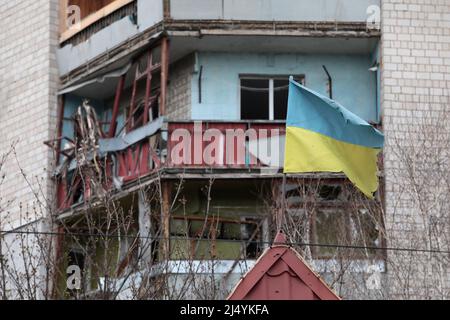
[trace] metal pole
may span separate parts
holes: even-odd
[[[161,49],[161,90],[160,111],[160,115],[165,117],[166,113],[166,105],[167,87],[169,67],[169,41],[167,37],[162,38]]]
[[[125,82],[126,74],[125,74],[120,77],[117,87],[116,92],[111,121],[109,129],[108,136],[109,138],[113,138],[115,136],[117,125],[117,119],[119,112],[120,102]]]
[[[286,174],[283,174],[281,189],[280,196],[281,194],[281,202],[280,209],[278,213],[277,224],[277,231],[280,231],[282,228],[283,224],[283,220],[286,209],[286,203],[285,199],[286,195]]]
[[[65,107],[65,96],[63,95],[58,98],[58,100],[57,123],[57,130],[56,153],[56,157],[55,161],[57,166],[60,162],[60,158],[62,146],[62,138],[63,126]]]

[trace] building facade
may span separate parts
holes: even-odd
[[[420,298],[448,298],[448,260],[442,252],[448,251],[448,162],[448,120],[444,117],[448,106],[450,23],[450,4],[445,0],[434,0],[424,4],[417,0],[370,0],[296,1],[253,0],[244,2],[228,0],[111,0],[99,1],[68,0],[62,1],[27,1],[2,6],[1,65],[1,154],[8,154],[1,168],[6,174],[1,183],[2,264],[14,269],[7,257],[17,245],[19,251],[24,239],[51,250],[52,262],[41,263],[46,254],[32,254],[46,288],[29,296],[171,299],[224,298],[270,243],[278,230],[283,228],[289,241],[340,296],[347,299]],[[380,188],[373,201],[365,198],[340,174],[287,175],[283,181],[282,166],[289,77],[334,100],[386,133],[386,146],[379,160]],[[9,295],[22,290],[7,289]]]
[[[448,137],[449,123],[446,118],[449,102],[449,14],[450,10],[448,1],[432,1],[425,3],[418,1],[382,1],[382,100],[384,119],[383,127],[388,141],[385,151],[386,198],[385,211],[387,231],[390,235],[391,245],[442,250],[448,243],[445,239],[448,233],[448,207],[445,199],[448,192],[448,163],[442,160],[448,152]],[[435,297],[448,298],[448,275],[447,261],[442,254],[421,254],[417,253],[412,256],[399,252],[393,256],[394,269],[399,267],[400,281],[395,281],[391,286],[394,295],[404,298],[427,299]],[[404,280],[408,274],[413,276],[415,280],[409,284]]]

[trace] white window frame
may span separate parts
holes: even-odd
[[[240,120],[242,120],[241,116],[242,112],[242,108],[241,85],[241,80],[269,80],[269,117],[268,121],[275,121],[275,103],[274,80],[284,80],[289,79],[289,75],[261,75],[252,74],[248,75],[239,75],[239,114]],[[305,77],[304,73],[299,75],[295,75],[293,78],[300,79],[303,85],[305,84]],[[260,120],[266,120],[265,118]]]

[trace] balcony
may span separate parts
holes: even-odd
[[[105,189],[125,189],[132,184],[150,177],[159,170],[189,173],[192,170],[228,169],[232,170],[269,169],[275,173],[280,169],[283,159],[285,124],[280,121],[236,121],[232,122],[218,121],[192,122],[165,122],[160,118],[117,138],[107,138],[102,129],[98,140],[85,155],[80,156],[82,145],[75,146],[71,149],[57,150],[58,156],[64,159],[58,168],[56,174],[57,181],[58,207],[62,211],[92,198],[94,185],[100,181]]]
[[[100,1],[76,0],[60,0],[60,47],[57,52],[58,67],[60,75],[64,75],[74,70],[107,52],[117,49],[115,53],[120,54],[125,50],[117,48],[122,44],[135,38],[145,32],[149,31],[148,39],[158,35],[158,26],[163,19],[163,0],[104,0]],[[133,46],[128,42],[128,49]]]
[[[168,124],[168,146],[167,150],[168,160],[166,164],[167,168],[231,168],[238,169],[272,167],[277,168],[281,167],[284,143],[285,123],[281,121],[209,121],[205,122],[172,122]]]
[[[113,191],[125,190],[137,183],[142,183],[154,177],[158,171],[166,178],[185,178],[201,176],[206,173],[221,174],[225,177],[237,177],[241,174],[262,177],[277,177],[283,165],[284,157],[284,147],[285,125],[284,121],[188,121],[169,122],[158,119],[132,131],[119,138],[107,138],[106,134],[102,134],[98,141],[98,149],[89,152],[89,156],[72,156],[68,149],[59,150],[59,156],[65,159],[58,168],[56,173],[58,206],[59,210],[64,210],[90,199],[94,193],[92,186],[100,181],[105,189]],[[380,153],[378,166],[383,173],[383,154]],[[375,127],[381,130],[381,124]]]
[[[158,22],[164,17],[171,21],[195,20],[256,21],[326,22],[339,23],[344,22],[351,23],[366,22],[375,11],[375,7],[380,7],[381,0],[321,0],[313,2],[306,0],[249,0],[245,1],[227,0],[111,0],[92,1],[79,0],[60,0],[61,9],[60,42],[64,43],[83,30],[92,29],[88,33],[92,34],[127,16],[134,16],[140,26],[143,22],[147,28]]]
[[[201,19],[210,20],[237,20],[260,21],[275,21],[330,22],[366,22],[368,15],[368,8],[374,5],[380,7],[381,0],[318,0],[313,2],[309,0],[248,0],[244,1],[228,0],[170,0],[170,15],[172,19],[179,20],[197,20]]]
[[[286,37],[324,38],[330,40],[354,38],[367,40],[379,36],[380,24],[380,0],[322,0],[313,2],[306,0],[251,0],[247,1],[223,0],[104,0],[95,2],[83,0],[61,0],[60,48],[57,52],[59,72],[64,82],[73,80],[76,75],[93,72],[98,67],[105,67],[110,62],[116,63],[129,54],[135,53],[165,31],[171,38],[181,40],[173,42],[174,59],[180,56],[177,52],[182,51],[202,50],[205,45],[210,49],[215,44],[217,36],[225,36],[234,37],[233,41],[242,42],[241,36],[272,36],[272,41]],[[289,46],[291,39],[286,39],[281,44],[276,43],[275,47]],[[197,41],[204,37],[213,37],[212,43]],[[325,46],[330,52],[330,45],[338,49],[343,46],[336,46],[332,41]],[[308,48],[318,45],[315,41],[303,44]],[[226,43],[219,46],[229,48],[229,38]],[[188,43],[184,43],[186,37],[190,37]]]

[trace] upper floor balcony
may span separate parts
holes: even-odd
[[[193,51],[198,45],[195,41],[187,43],[184,38],[197,39],[204,37],[236,37],[251,36],[292,37],[290,36],[329,38],[342,37],[346,38],[361,37],[365,38],[379,35],[380,19],[380,0],[322,0],[312,2],[308,0],[250,0],[246,1],[224,0],[105,0],[99,1],[77,0],[61,0],[60,29],[60,47],[57,54],[60,75],[66,77],[79,68],[87,64],[92,68],[93,61],[97,60],[104,61],[110,59],[116,62],[126,55],[139,49],[163,32],[174,38],[178,38],[182,41],[173,43],[173,47]],[[240,39],[228,38],[226,42],[221,44],[221,48],[226,48]],[[211,45],[219,45],[213,41],[204,44],[212,49]],[[279,48],[287,45],[276,43],[273,48]],[[330,49],[336,45],[326,44]]]
[[[284,21],[307,22],[365,22],[372,12],[371,6],[376,6],[380,7],[380,0],[320,0],[316,1],[302,0],[248,0],[244,1],[234,0],[168,0],[169,9],[168,12],[171,19],[178,20],[225,20],[248,21]]]

